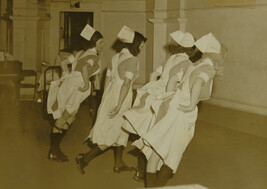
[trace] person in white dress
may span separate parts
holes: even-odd
[[[90,95],[91,89],[90,77],[98,73],[100,69],[99,62],[99,58],[98,54],[102,51],[103,45],[103,37],[101,33],[95,30],[90,25],[86,25],[80,35],[83,37],[82,46],[82,50],[78,52],[74,55],[71,55],[66,59],[61,62],[62,74],[61,78],[59,80],[53,81],[51,83],[48,95],[47,104],[47,112],[53,115],[53,119],[55,120],[52,130],[50,134],[50,148],[48,154],[48,159],[57,161],[61,162],[68,161],[68,157],[63,153],[59,147],[62,139],[69,127],[75,119],[75,116],[79,108],[81,103]],[[71,69],[70,71],[67,64],[71,64]]]
[[[150,78],[150,82],[141,88],[137,90],[137,96],[134,103],[133,108],[128,111],[124,113],[126,120],[123,126],[124,129],[141,137],[145,135],[149,130],[154,121],[155,115],[151,108],[152,104],[153,104],[167,97],[173,93],[168,87],[170,82],[180,82],[184,75],[187,71],[188,67],[192,65],[190,58],[194,52],[193,46],[195,41],[193,36],[187,32],[183,32],[178,30],[170,34],[173,40],[178,44],[176,53],[171,56],[164,65],[160,66],[152,73]],[[138,157],[138,161],[137,170],[133,178],[138,181],[144,181],[145,167],[146,159],[142,153],[139,153]],[[160,76],[159,80],[154,79],[159,76]]]
[[[175,90],[175,94],[166,99],[159,104],[156,104],[152,107],[157,113],[154,124],[146,134],[140,139],[134,142],[133,145],[136,145],[145,154],[147,161],[146,175],[149,188],[152,187],[164,186],[171,177],[176,171],[186,148],[194,135],[195,123],[197,119],[198,111],[197,105],[199,101],[205,100],[209,99],[211,95],[213,79],[216,73],[214,63],[212,60],[212,54],[220,54],[221,50],[221,45],[217,39],[210,33],[195,41],[196,53],[203,52],[202,58],[193,65],[189,67],[187,72],[182,81],[177,85],[172,85]],[[164,111],[159,111],[164,108]]]
[[[106,76],[104,93],[97,114],[96,121],[89,135],[86,140],[94,144],[89,152],[80,154],[76,159],[77,167],[81,174],[85,173],[84,169],[92,159],[100,154],[109,147],[115,147],[114,156],[115,154],[114,172],[128,171],[133,169],[125,165],[122,159],[122,153],[124,148],[127,144],[129,134],[121,129],[124,120],[122,116],[125,111],[131,108],[132,104],[132,84],[139,74],[139,63],[137,56],[147,40],[143,35],[135,31],[124,25],[118,35],[119,42],[114,47],[117,52],[112,58],[111,63],[108,67]]]

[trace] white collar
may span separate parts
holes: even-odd
[[[214,65],[211,59],[206,57],[203,59],[198,60],[195,64],[194,62],[194,66],[198,67],[197,66],[205,65],[209,65],[213,67],[214,67]]]
[[[96,48],[95,47],[90,49],[89,49],[84,52],[84,54],[97,54]]]
[[[130,53],[130,52],[127,48],[123,48],[120,52],[121,53]]]
[[[95,48],[90,48],[92,49],[87,49],[89,50],[83,51],[83,50],[78,52],[77,55],[79,58],[82,58],[88,55],[97,55],[97,52]]]
[[[185,58],[189,58],[189,56],[185,53],[177,53],[176,56],[184,56]]]

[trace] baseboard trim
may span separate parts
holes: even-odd
[[[209,100],[205,102],[211,104],[215,105],[220,106],[237,110],[252,113],[267,116],[267,106],[266,108],[264,107],[255,106],[246,104],[238,103],[240,102],[235,102],[223,99],[217,98],[212,98]]]

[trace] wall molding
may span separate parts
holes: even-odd
[[[240,8],[247,9],[256,9],[254,8],[265,6],[266,8],[267,4],[265,3],[258,3],[256,4],[249,4],[239,5],[235,5],[229,6],[231,5],[225,6],[215,6],[209,5],[198,7],[185,7],[180,10],[185,11],[192,11],[199,10],[216,9],[224,9],[229,8],[236,9]]]
[[[252,113],[267,116],[267,107],[263,107],[252,105],[245,104],[228,100],[224,99],[216,98],[211,98],[210,100],[205,102],[206,103],[220,106],[237,110]]]

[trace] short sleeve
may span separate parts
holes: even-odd
[[[91,59],[89,59],[88,58],[87,63],[90,63],[88,64],[92,67],[94,63],[95,62]]]
[[[213,79],[213,78],[215,75],[215,71],[213,67],[208,65],[209,66],[206,66],[200,69],[198,73],[197,78],[199,78],[203,79],[205,83],[208,83],[209,80]]]
[[[135,74],[137,70],[137,60],[133,58],[131,58],[126,61],[125,70],[125,77],[131,80],[133,79]]]
[[[135,58],[131,58],[127,60],[126,63],[126,67],[125,71],[128,72],[130,72],[135,73],[137,69],[137,60]]]
[[[110,77],[111,75],[112,77],[111,69],[112,71],[112,66],[110,61],[107,66],[107,69],[106,76]]]
[[[155,71],[161,74],[163,71],[163,66],[162,65],[158,67]]]
[[[198,76],[198,78],[202,78],[205,82],[206,84],[208,82],[209,78],[208,74],[204,72],[200,72]]]

